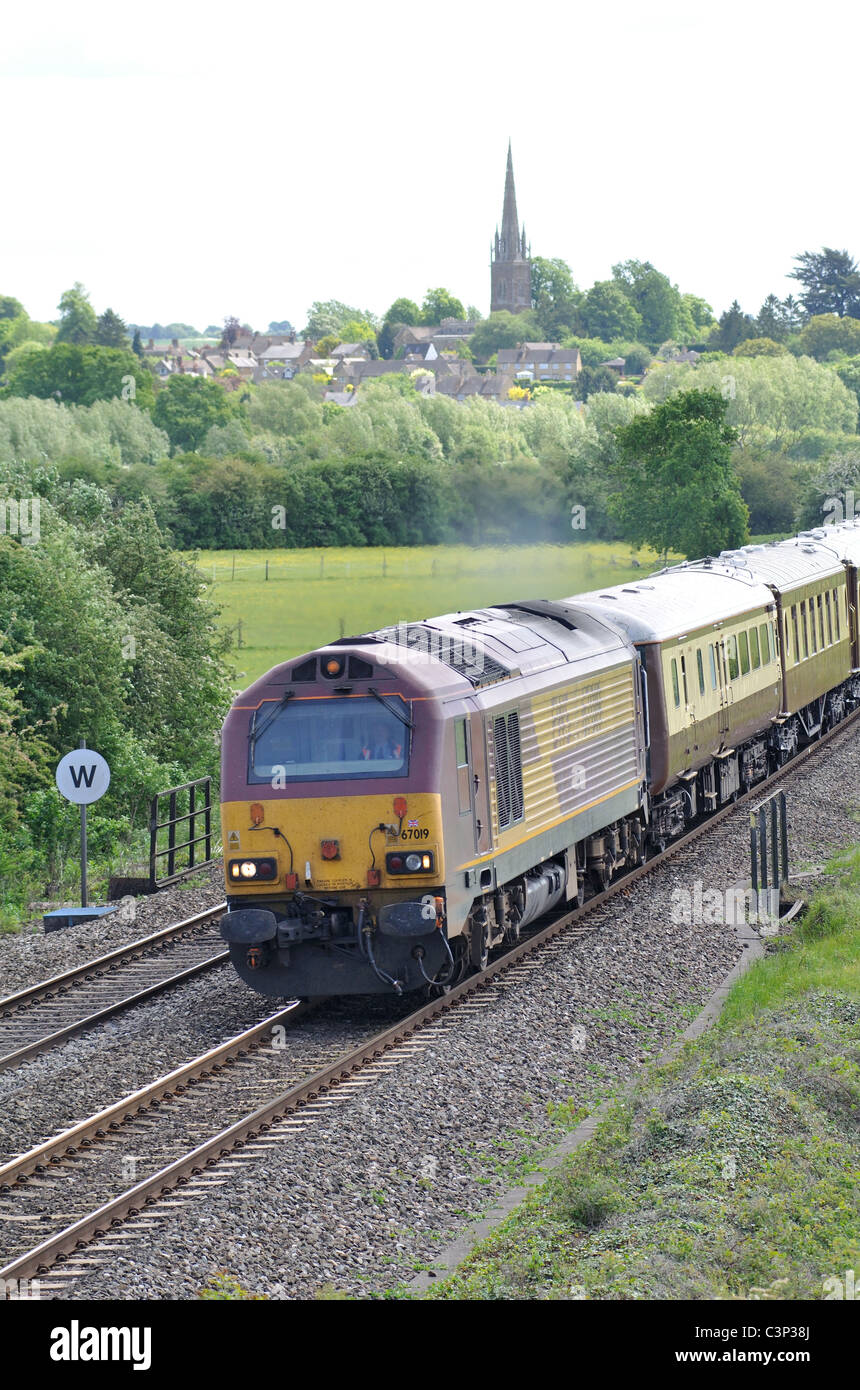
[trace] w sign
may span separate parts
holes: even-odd
[[[90,804],[101,798],[107,790],[110,783],[110,769],[105,759],[93,750],[81,748],[65,755],[56,768],[55,779],[59,791],[71,803],[83,805]]]

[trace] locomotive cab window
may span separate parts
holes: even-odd
[[[389,696],[387,705],[371,697],[293,700],[279,708],[277,702],[265,702],[252,714],[249,729],[248,783],[280,782],[402,777],[408,775],[410,730],[403,718],[411,718],[408,705],[398,696]],[[402,710],[403,719],[394,710]]]

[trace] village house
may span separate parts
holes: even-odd
[[[520,383],[558,381],[573,382],[581,370],[581,357],[578,348],[563,348],[553,343],[524,343],[516,348],[499,350],[497,356],[498,370],[512,373]]]

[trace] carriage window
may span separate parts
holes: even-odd
[[[837,642],[841,640],[840,633],[840,594],[838,590],[834,590],[834,611],[836,638]]]
[[[758,669],[761,664],[759,641],[759,634],[755,627],[752,627],[749,632],[749,636],[751,659],[753,669]]]
[[[739,646],[741,673],[745,674],[749,673],[750,667],[748,640],[746,632],[739,633]]]
[[[826,612],[827,632],[827,644],[832,646],[833,640],[832,618],[831,611],[831,595],[830,591],[826,591],[824,598]]]
[[[801,655],[800,650],[797,609],[797,605],[792,605],[791,610],[794,648],[794,661],[796,665],[800,660]]]
[[[696,652],[699,689],[700,696],[703,696],[705,692],[705,680],[702,653],[700,648]]]
[[[803,659],[809,658],[809,647],[807,617],[806,606],[805,600],[800,603],[801,626],[803,642]]]
[[[811,631],[811,643],[812,653],[814,654],[818,651],[815,603],[814,598],[810,598],[808,602],[810,633]]]
[[[681,671],[683,687],[684,701],[685,705],[689,703],[687,681],[685,656],[681,655]]]
[[[816,603],[818,614],[818,622],[820,642],[819,643],[821,650],[825,645],[824,626],[823,599],[821,593],[817,597]]]
[[[711,680],[712,690],[716,690],[717,686],[717,670],[713,644],[709,644],[709,661]]]
[[[673,658],[671,661],[671,673],[674,702],[675,706],[679,708],[680,702],[680,695],[678,673],[676,660]]]
[[[406,777],[409,763],[409,728],[394,711],[371,697],[293,700],[279,708],[277,701],[266,701],[252,714],[249,729],[249,784],[269,782],[274,786],[295,781]],[[388,700],[409,718],[409,705],[396,695]]]
[[[737,678],[739,674],[738,651],[736,635],[732,634],[724,638],[724,650],[728,665],[729,679],[733,680]]]

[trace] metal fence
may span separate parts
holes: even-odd
[[[154,892],[212,863],[212,831],[211,778],[206,777],[156,793],[150,804],[149,892]],[[177,827],[186,838],[177,841]],[[197,849],[203,846],[202,855]]]
[[[777,790],[768,798],[750,811],[750,839],[752,888],[758,894],[772,890],[779,896],[779,890],[789,881],[788,832],[785,791]]]

